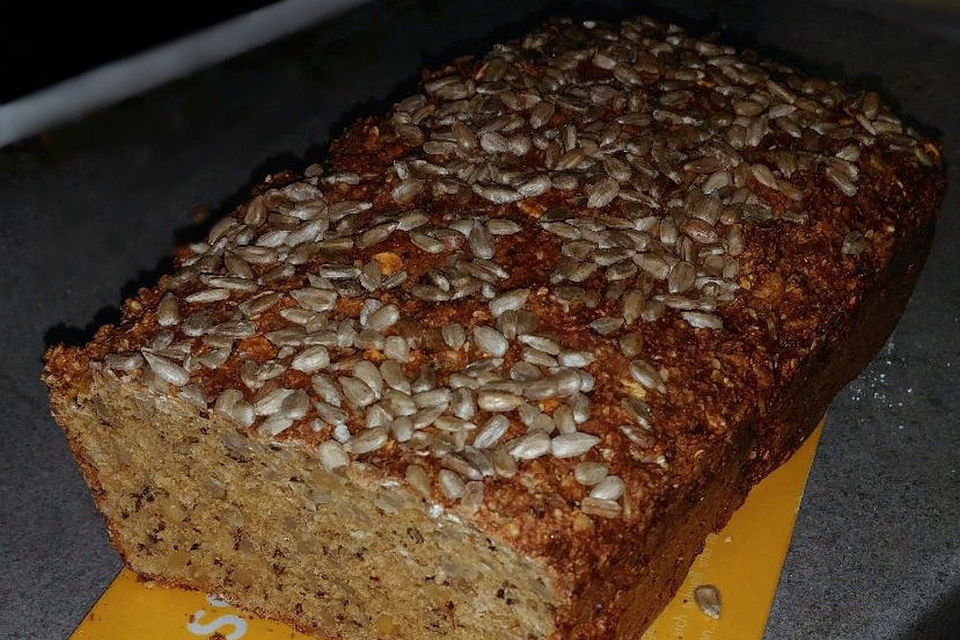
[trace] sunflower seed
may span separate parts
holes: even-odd
[[[848,197],[856,195],[858,190],[856,184],[846,175],[840,170],[834,166],[828,166],[825,170],[826,175],[835,186]]]
[[[306,332],[303,327],[295,326],[273,331],[266,334],[267,339],[273,344],[277,346],[298,346],[302,345]]]
[[[442,466],[456,473],[461,477],[471,480],[478,480],[482,479],[483,475],[480,471],[471,464],[462,458],[452,453],[447,453],[441,457],[440,461]]]
[[[585,367],[594,361],[596,356],[592,353],[587,351],[563,351],[557,356],[558,364],[562,367]]]
[[[694,600],[702,612],[707,616],[716,620],[720,619],[722,610],[721,594],[715,585],[699,585],[694,590]]]
[[[616,197],[619,192],[619,183],[611,178],[607,178],[586,186],[585,191],[588,198],[587,202],[587,206],[593,208],[598,208],[606,206]]]
[[[634,380],[643,386],[650,389],[654,389],[662,393],[666,390],[662,377],[654,367],[644,360],[635,360],[630,367],[630,372]]]
[[[843,160],[850,162],[855,162],[859,160],[860,156],[860,149],[857,145],[853,144],[844,147],[837,152],[835,156]]]
[[[407,362],[411,359],[410,352],[410,346],[407,340],[400,336],[388,336],[384,341],[383,352],[386,357],[402,362]]]
[[[494,256],[494,248],[493,237],[485,225],[479,224],[475,224],[469,234],[468,242],[474,255],[480,258],[489,259]]]
[[[413,210],[405,213],[398,218],[396,228],[401,231],[407,232],[429,223],[429,219],[423,211],[419,210]]]
[[[379,265],[374,261],[369,261],[361,270],[359,280],[360,284],[368,291],[376,290],[382,282],[382,274]]]
[[[466,335],[463,326],[454,322],[448,322],[441,325],[441,331],[442,337],[447,346],[455,350],[459,350],[463,345],[466,339]]]
[[[561,434],[552,438],[551,443],[551,452],[554,457],[561,458],[574,457],[585,453],[598,443],[600,439],[594,435],[581,432]]]
[[[622,509],[619,503],[615,501],[588,496],[581,503],[581,510],[587,515],[602,517],[613,518],[619,516]]]
[[[208,289],[203,289],[189,295],[184,298],[185,302],[193,304],[201,304],[225,300],[230,298],[230,290],[226,289],[210,288]]]
[[[464,495],[466,488],[462,478],[452,471],[445,469],[441,469],[438,475],[438,484],[442,493],[450,500],[456,500]]]
[[[364,382],[356,378],[346,376],[339,379],[344,396],[347,400],[355,409],[361,409],[374,402],[377,398],[376,393]]]
[[[400,364],[394,360],[386,360],[381,364],[380,373],[385,383],[390,387],[405,394],[409,394],[411,390],[410,382],[406,377]]]
[[[374,404],[366,409],[364,416],[364,423],[366,428],[370,428],[384,426],[390,426],[393,421],[393,417],[389,410],[384,407],[383,404]]]
[[[529,120],[531,128],[538,129],[547,124],[553,115],[555,111],[554,105],[546,101],[540,101],[531,109]]]
[[[428,253],[433,254],[438,254],[444,250],[444,244],[438,240],[423,233],[419,232],[414,232],[409,234],[410,240],[415,246]]]
[[[143,350],[142,354],[148,365],[151,371],[165,381],[176,386],[183,386],[187,384],[189,380],[189,373],[182,367],[166,357]]]
[[[299,419],[304,417],[309,409],[309,396],[304,390],[299,389],[286,396],[281,405],[279,413],[288,418],[295,419]]]
[[[542,392],[551,391],[550,395],[545,397],[566,397],[582,389],[582,380],[577,370],[568,369],[562,369],[544,380],[549,380],[549,386],[545,388],[541,388],[536,391]],[[524,394],[528,397],[540,399],[541,396],[535,395],[534,383],[529,383],[525,385]]]
[[[653,322],[662,316],[665,310],[666,305],[659,301],[653,300],[646,302],[641,312],[641,319],[647,322]]]
[[[517,470],[516,462],[513,456],[504,448],[498,448],[493,450],[491,455],[495,471],[498,476],[506,478],[511,478],[516,474]]]
[[[483,326],[474,327],[473,335],[475,344],[478,349],[495,357],[502,357],[506,352],[509,345],[506,339],[497,331],[491,327]]]
[[[491,313],[494,317],[498,317],[506,311],[508,311],[522,308],[530,294],[530,290],[521,288],[513,290],[500,295],[490,301],[489,306]]]
[[[683,261],[679,261],[671,268],[667,278],[668,291],[671,293],[681,293],[687,291],[693,287],[696,277],[696,270],[694,266],[688,262]]]
[[[577,482],[587,486],[593,486],[598,484],[606,477],[608,472],[606,466],[600,463],[594,462],[580,462],[574,469],[574,475]]]
[[[234,420],[243,426],[247,427],[253,424],[255,417],[254,407],[245,401],[243,395],[239,390],[233,389],[227,389],[218,396],[214,404],[214,411]]]
[[[305,288],[291,291],[290,294],[298,303],[303,308],[312,311],[321,312],[330,310],[334,308],[338,296],[335,291],[315,288]]]
[[[695,328],[719,329],[723,329],[723,322],[721,318],[715,314],[709,313],[690,311],[684,311],[680,314],[686,322]]]
[[[280,388],[272,391],[263,397],[254,404],[254,408],[257,415],[262,416],[266,416],[273,415],[279,412],[284,401],[287,397],[293,393],[292,389]]]
[[[434,388],[436,385],[436,371],[429,365],[423,365],[419,370],[417,375],[412,383],[412,390],[419,393]]]
[[[476,426],[464,419],[453,416],[442,415],[433,420],[433,425],[439,430],[452,433],[458,433],[472,430]]]
[[[399,310],[397,306],[392,304],[382,306],[368,316],[365,326],[366,328],[374,331],[381,332],[393,326],[399,320]]]
[[[402,443],[410,440],[414,432],[414,428],[412,420],[407,416],[400,416],[391,422],[390,429],[397,441]]]
[[[531,431],[515,440],[509,450],[510,455],[518,459],[534,459],[542,456],[548,453],[551,447],[551,441],[549,435],[542,431]]]
[[[201,278],[205,283],[212,287],[220,288],[235,291],[249,292],[257,289],[257,283],[250,279],[224,276],[212,276]]]
[[[406,280],[407,276],[407,272],[402,270],[393,273],[382,281],[381,288],[388,290],[396,287]]]
[[[415,464],[411,464],[406,468],[405,475],[406,480],[414,490],[422,496],[428,498],[431,496],[430,480],[426,471],[422,466]]]
[[[452,394],[450,390],[445,388],[419,391],[412,397],[417,406],[421,408],[445,408],[449,406]]]
[[[414,200],[423,190],[423,181],[412,178],[407,178],[395,186],[391,193],[393,200],[399,204],[408,204]]]
[[[616,500],[622,495],[625,485],[620,477],[613,475],[607,475],[590,490],[590,497],[608,500]]]
[[[624,324],[624,320],[621,318],[599,318],[586,325],[591,329],[601,335],[608,335],[619,329]]]
[[[462,149],[468,150],[476,148],[478,144],[477,138],[471,129],[466,125],[459,121],[454,121],[451,126],[451,130],[458,143]]]
[[[307,373],[312,373],[329,365],[330,361],[329,354],[326,348],[321,346],[307,348],[292,359],[291,366],[293,369]]]
[[[521,229],[520,225],[512,220],[501,218],[495,218],[488,221],[487,226],[490,233],[494,235],[510,235],[519,232]]]
[[[476,412],[476,404],[472,392],[468,389],[464,388],[460,388],[453,391],[451,395],[451,409],[455,416],[465,420],[469,420],[473,418]]]
[[[473,185],[473,191],[483,198],[497,204],[505,204],[517,201],[522,197],[519,193],[513,190],[500,187],[485,185]]]
[[[485,411],[495,412],[510,411],[519,406],[523,401],[522,396],[511,393],[500,391],[481,391],[478,397],[478,403],[480,408]]]
[[[323,401],[336,407],[339,407],[341,403],[341,395],[335,384],[330,376],[323,374],[313,375],[311,380],[312,386],[314,390]]]
[[[384,395],[389,410],[395,415],[400,416],[410,416],[417,413],[417,407],[411,396],[406,393],[393,390],[387,390]]]
[[[143,364],[143,358],[139,353],[133,352],[124,352],[122,353],[115,353],[107,354],[104,359],[105,365],[111,369],[125,371],[133,371],[139,369]]]
[[[267,418],[258,426],[257,430],[260,434],[272,437],[277,435],[290,428],[293,424],[293,419],[281,414],[277,414]]]
[[[532,427],[536,422],[539,416],[543,415],[539,408],[530,403],[523,403],[518,408],[518,414],[522,423],[528,427]]]
[[[359,455],[375,451],[384,445],[387,441],[388,437],[385,427],[375,427],[377,428],[367,429],[354,436],[344,445],[344,449],[349,453]]]
[[[366,384],[374,393],[378,397],[383,393],[383,379],[378,368],[372,363],[366,360],[361,360],[354,365],[353,370],[354,377]]]
[[[158,324],[165,327],[174,326],[179,322],[179,316],[175,297],[171,292],[167,292],[161,299],[158,305],[156,316]]]
[[[189,384],[181,388],[178,395],[192,404],[203,409],[208,408],[208,401],[202,386],[195,384]]]
[[[473,514],[477,512],[482,504],[484,495],[484,486],[482,482],[478,481],[471,481],[466,484],[465,490],[461,499],[461,509],[468,514]]]
[[[485,449],[493,446],[505,434],[509,427],[509,422],[503,415],[494,415],[477,434],[473,442],[473,446],[479,449]]]
[[[480,137],[480,145],[482,149],[488,153],[502,153],[508,151],[508,146],[507,139],[495,132],[485,132]]]
[[[545,175],[539,175],[522,183],[518,188],[518,193],[525,198],[530,198],[540,196],[550,190],[551,186],[551,181],[549,177]]]
[[[854,230],[848,233],[844,238],[842,245],[842,253],[845,255],[857,255],[868,248],[868,243],[866,238],[862,232]]]
[[[559,355],[562,347],[553,340],[542,336],[532,335],[521,335],[519,338],[520,342],[533,348],[551,355]]]
[[[341,444],[344,444],[348,442],[352,436],[347,426],[343,424],[339,424],[334,426],[333,434],[335,440]]]
[[[332,472],[349,464],[349,459],[342,445],[334,440],[327,440],[320,444],[318,448],[318,455],[321,465],[325,471]]]
[[[381,350],[384,346],[384,340],[382,335],[378,332],[368,329],[364,329],[354,335],[352,341],[352,346],[365,350]]]

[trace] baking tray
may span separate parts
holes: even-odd
[[[861,2],[717,2],[552,4],[522,0],[482,2],[377,2],[334,16],[303,32],[0,151],[0,435],[0,569],[0,638],[66,638],[121,568],[46,405],[46,393],[38,379],[42,349],[55,341],[82,342],[102,321],[111,321],[119,301],[166,270],[175,244],[198,236],[213,215],[230,210],[269,170],[304,167],[322,157],[325,142],[353,118],[376,111],[412,86],[419,68],[464,53],[481,52],[493,41],[519,34],[550,13],[610,16],[645,12],[676,19],[701,34],[722,27],[730,43],[751,46],[813,72],[844,78],[854,86],[876,88],[923,130],[942,139],[951,183],[929,262],[892,342],[832,404],[766,630],[769,639],[834,638],[857,640],[957,639],[960,635],[960,380],[960,292],[956,247],[960,241],[957,169],[960,164],[960,107],[954,91],[960,84],[960,20],[917,7]]]

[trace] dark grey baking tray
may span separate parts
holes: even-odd
[[[676,18],[695,31],[730,30],[729,42],[749,45],[814,72],[847,79],[853,86],[877,88],[917,125],[943,139],[951,184],[931,258],[900,326],[882,354],[832,404],[767,632],[767,638],[941,639],[960,638],[960,290],[958,168],[960,164],[960,18],[915,7],[845,2],[785,2],[551,5],[543,1],[437,2],[392,1],[370,4],[330,18],[306,31],[0,151],[0,540],[0,638],[64,638],[120,567],[49,411],[39,377],[41,350],[53,341],[81,342],[99,322],[112,320],[121,297],[152,281],[166,266],[174,245],[195,235],[205,214],[227,211],[266,171],[303,166],[322,157],[324,142],[352,118],[373,111],[412,84],[420,65],[468,52],[479,52],[496,39],[514,35],[551,13],[609,16],[645,12]]]

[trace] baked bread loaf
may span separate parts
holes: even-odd
[[[143,577],[223,595],[238,605],[328,638],[636,638],[674,592],[708,534],[724,524],[754,484],[788,457],[811,431],[833,396],[871,357],[893,328],[925,258],[944,187],[939,148],[902,124],[872,93],[855,93],[642,17],[616,25],[556,20],[524,38],[424,74],[422,92],[398,102],[389,113],[358,122],[332,144],[327,166],[269,176],[238,211],[214,224],[207,240],[180,250],[175,273],[125,303],[120,326],[104,326],[84,348],[54,347],[47,355],[45,374],[53,408],[124,562]]]

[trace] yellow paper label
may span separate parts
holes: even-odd
[[[819,435],[819,428],[792,458],[753,489],[745,502],[722,531],[709,537],[704,550],[695,561],[684,583],[672,601],[644,634],[642,640],[758,640],[762,637]],[[264,640],[271,639],[316,640],[283,624],[262,619],[237,609],[215,597],[187,590],[157,586],[140,581],[129,569],[123,569],[76,629],[70,640],[241,640]],[[719,620],[710,619],[700,611],[693,599],[693,589],[702,584],[716,584],[722,596],[722,614]]]

